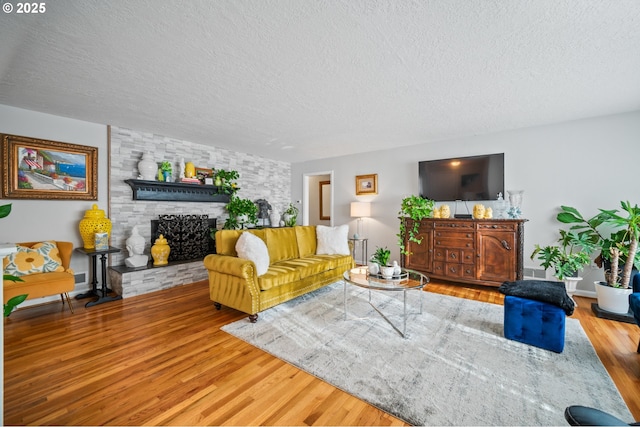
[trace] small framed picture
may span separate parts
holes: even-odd
[[[377,184],[377,174],[370,174],[366,175],[362,175],[356,176],[356,195],[374,195],[378,193]]]
[[[208,178],[212,177],[213,173],[212,169],[210,168],[203,168],[197,167],[195,168],[196,178],[197,178],[204,182],[206,178]]]

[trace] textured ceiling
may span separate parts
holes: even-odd
[[[45,14],[20,15],[14,12],[0,14],[0,104],[95,122],[132,128],[293,162],[329,157],[636,110],[640,110],[640,0],[214,0],[56,0],[47,2]]]

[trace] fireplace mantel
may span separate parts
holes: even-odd
[[[228,203],[230,198],[229,194],[219,194],[221,188],[213,185],[202,185],[186,183],[177,183],[132,179],[124,180],[133,189],[133,200],[150,201],[175,201],[198,202],[213,202]]]

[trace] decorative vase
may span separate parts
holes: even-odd
[[[596,281],[595,283],[598,305],[598,307],[603,310],[613,313],[620,314],[626,314],[629,310],[629,295],[634,291],[630,288],[617,288],[606,285],[606,282]]]
[[[172,177],[172,172],[170,171],[163,171],[163,174],[164,182],[173,182]]]
[[[187,178],[191,178],[195,177],[195,167],[193,163],[191,162],[187,162],[185,165],[185,177]]]
[[[214,185],[219,187],[222,186],[223,182],[222,184],[222,180],[221,178],[216,176],[214,180]]]
[[[98,209],[97,204],[93,204],[92,209],[85,211],[85,215],[79,224],[79,231],[81,235],[85,249],[95,249],[95,233],[106,233],[110,236],[112,225],[111,221],[105,216],[104,210]]]
[[[170,247],[166,239],[161,233],[160,236],[156,239],[154,244],[151,248],[151,254],[154,260],[153,266],[167,265],[170,252]]]
[[[270,223],[272,227],[279,227],[280,217],[280,215],[276,209],[274,208],[270,214],[269,219],[270,219]]]
[[[158,169],[157,164],[153,159],[152,153],[144,153],[141,161],[137,164],[138,170],[140,175],[143,180],[156,180],[156,173]]]

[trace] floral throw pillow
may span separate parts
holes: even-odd
[[[10,255],[4,259],[4,272],[9,275],[20,276],[37,273],[52,272],[62,272],[64,270],[57,246],[54,242],[49,241],[39,243],[30,248],[22,246],[17,246],[18,251]]]

